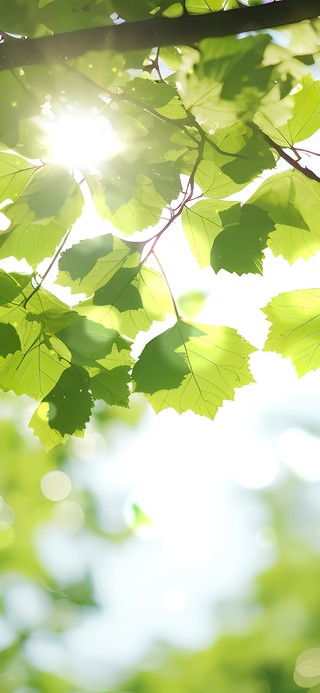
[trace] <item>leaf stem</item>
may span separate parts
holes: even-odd
[[[153,249],[152,253],[156,260],[158,264],[162,274],[165,281],[170,295],[174,310],[176,316],[178,320],[181,320],[181,316],[179,314],[177,304],[176,302],[173,294],[167,277],[163,267],[159,259],[154,250]]]
[[[296,149],[297,152],[301,152],[309,154],[315,156],[319,157],[320,155],[320,153],[319,152],[315,152],[310,150],[298,147]]]
[[[23,303],[23,307],[26,308],[28,302],[37,292],[41,287],[44,281],[48,275],[58,258],[67,241],[72,229],[72,226],[67,231],[63,239],[55,253],[50,263],[42,276],[40,277],[40,281],[33,290]]]
[[[205,140],[203,136],[199,145],[198,154],[187,184],[185,193],[183,194],[183,198],[175,211],[170,207],[168,208],[171,214],[170,218],[162,228],[154,237],[150,238],[148,242],[152,241],[152,245],[144,258],[142,262],[144,263],[153,252],[156,245],[162,235],[181,214],[187,203],[190,202],[193,196],[195,181],[195,175],[198,167],[202,159]]]
[[[41,345],[44,342],[40,342],[42,334],[42,330],[41,327],[39,333],[32,343],[24,353],[23,352],[22,358],[16,369],[17,370],[20,368],[24,360],[29,353],[34,349]],[[39,342],[37,345],[38,340]]]

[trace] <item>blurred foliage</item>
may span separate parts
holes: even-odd
[[[49,549],[53,554],[57,550],[52,539],[52,529],[86,550],[86,541],[94,545],[94,538],[99,536],[103,553],[103,546],[130,538],[133,530],[124,524],[122,531],[109,533],[99,515],[99,506],[96,495],[80,477],[73,473],[72,461],[78,456],[76,446],[70,442],[46,454],[34,437],[23,430],[28,402],[14,398],[7,394],[5,411],[0,399],[0,431],[1,447],[0,490],[0,690],[7,693],[74,693],[73,681],[65,680],[65,672],[49,672],[38,670],[25,651],[32,636],[41,634],[62,637],[64,632],[81,624],[90,611],[99,609],[89,564],[86,570],[63,577],[50,570],[50,561],[44,559],[39,540],[43,532]],[[138,423],[145,407],[136,399],[133,408],[127,411],[117,407],[109,408],[99,404],[88,441],[91,465],[102,451],[106,442],[114,433],[115,427],[120,435]],[[41,483],[44,476],[55,470],[63,470],[72,482],[71,494],[56,501],[49,500],[43,493]],[[77,460],[77,470],[87,463],[83,449],[83,458]]]
[[[15,415],[0,422],[2,461],[0,472],[0,548],[1,554],[0,647],[1,692],[7,693],[110,693],[110,689],[89,688],[74,680],[74,673],[55,662],[54,643],[63,639],[68,630],[80,628],[88,614],[101,611],[90,569],[80,571],[78,577],[59,577],[44,558],[38,541],[42,531],[53,527],[85,550],[86,541],[92,544],[99,538],[102,553],[111,542],[126,540],[148,519],[136,504],[131,507],[135,521],[125,530],[110,535],[99,516],[99,504],[94,493],[77,475],[77,470],[86,464],[93,464],[95,455],[103,449],[104,439],[111,439],[115,431],[124,435],[130,424],[138,425],[144,409],[139,399],[132,411],[120,409],[122,422],[116,409],[99,407],[93,428],[88,433],[89,456],[72,464],[80,449],[73,441],[46,454],[33,437],[19,434],[26,405],[10,399]],[[255,493],[268,514],[269,529],[264,533],[264,541],[276,541],[272,550],[272,563],[257,576],[245,595],[212,608],[212,623],[218,626],[219,638],[204,651],[193,653],[175,650],[163,642],[150,646],[150,654],[131,676],[111,690],[125,693],[212,693],[292,693],[300,687],[319,683],[320,603],[320,560],[317,524],[319,520],[317,497],[318,485],[299,481],[295,476],[286,475],[276,488]],[[62,469],[70,478],[73,486],[67,500],[50,501],[41,490],[41,480],[48,472]],[[35,638],[52,643],[51,664],[40,665],[30,654],[30,644]],[[52,534],[48,533],[49,551],[55,552],[54,543],[50,549]],[[122,668],[126,677],[126,661]],[[294,673],[297,660],[300,668]]]
[[[152,665],[125,683],[119,690],[134,693],[217,693],[291,693],[300,689],[293,679],[297,657],[305,658],[307,664],[304,678],[300,676],[300,686],[307,688],[319,682],[320,662],[320,650],[312,650],[320,645],[320,551],[315,549],[311,515],[304,525],[304,536],[295,538],[295,527],[297,514],[308,515],[308,509],[310,487],[289,476],[275,492],[260,492],[261,498],[268,509],[272,526],[276,528],[277,548],[274,564],[256,577],[251,591],[244,601],[221,605],[212,619],[219,621],[222,634],[208,649],[195,653],[169,651],[162,643],[155,654],[162,663],[160,668],[153,669]],[[308,668],[308,658],[315,656],[314,669]],[[311,689],[316,693],[320,691],[318,687]],[[316,668],[318,679],[313,675]]]

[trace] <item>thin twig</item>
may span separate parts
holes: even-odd
[[[301,152],[309,154],[313,156],[315,156],[319,157],[320,155],[320,153],[319,152],[315,152],[310,150],[298,147],[296,149],[297,152]]]
[[[198,167],[203,156],[204,142],[204,138],[202,138],[199,146],[198,155],[193,167],[183,198],[176,210],[174,212],[170,206],[169,210],[171,215],[170,218],[160,231],[156,233],[154,237],[150,238],[148,242],[153,241],[151,246],[149,250],[143,260],[143,264],[153,252],[156,245],[163,234],[171,225],[181,214],[184,208],[188,202],[190,202],[193,197],[194,188],[195,182],[195,175]]]
[[[67,231],[63,239],[53,257],[49,265],[43,275],[41,276],[40,281],[23,303],[23,307],[26,308],[27,304],[30,300],[39,290],[58,258],[61,252],[67,241],[73,227],[70,227]]]
[[[166,283],[171,299],[176,317],[179,321],[182,318],[179,314],[177,305],[173,294],[167,277],[162,265],[159,259],[154,250],[153,249],[152,253],[156,260],[158,264],[161,271],[163,277]]]

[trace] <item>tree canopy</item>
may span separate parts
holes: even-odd
[[[143,393],[157,412],[171,406],[180,413],[190,410],[212,418],[225,399],[233,399],[235,389],[253,381],[248,359],[255,348],[232,327],[191,322],[184,314],[166,279],[165,266],[154,269],[158,244],[180,217],[186,238],[199,266],[241,274],[262,273],[265,248],[291,263],[300,258],[307,259],[320,249],[319,180],[311,162],[314,153],[301,144],[318,130],[320,121],[318,67],[320,27],[320,3],[315,0],[283,0],[269,5],[235,0],[149,0],[145,2],[64,0],[14,0],[7,4],[2,17],[0,53],[0,86],[2,97],[0,125],[0,185],[3,228],[0,237],[0,262],[12,257],[27,262],[28,272],[0,270],[0,388],[40,401],[29,423],[47,450],[71,435],[82,436],[96,400],[127,408],[131,392]],[[318,287],[276,295],[263,310],[271,326],[264,348],[290,357],[300,376],[320,366]],[[70,139],[78,121],[100,136],[95,161],[82,160],[82,140],[72,161],[58,159],[53,142],[59,140],[62,124]],[[99,236],[77,240],[76,225],[88,195],[111,230]],[[170,327],[148,341],[136,360],[131,353],[134,340],[141,331],[148,332],[154,321],[163,321],[171,314]],[[65,302],[45,285],[57,268],[56,287],[66,287]],[[240,196],[248,184],[261,176],[258,188],[244,203]],[[70,294],[82,294],[79,301],[68,300]],[[279,171],[279,160],[285,161],[286,169]],[[239,201],[228,198],[237,192]]]

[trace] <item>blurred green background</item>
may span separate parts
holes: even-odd
[[[244,389],[234,404],[224,407],[216,422],[168,413],[155,417],[140,398],[134,398],[131,411],[97,406],[85,440],[71,441],[46,455],[26,427],[30,402],[7,395],[1,399],[0,531],[1,583],[0,648],[0,690],[6,693],[161,693],[289,693],[301,689],[320,691],[320,538],[319,519],[320,445],[316,405],[319,400],[319,383],[316,376],[298,381],[289,368],[290,387],[279,378],[272,399],[267,397],[267,382]],[[249,472],[246,466],[250,455],[254,457]]]

